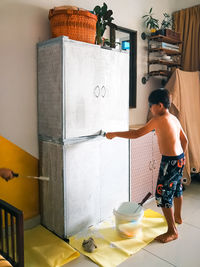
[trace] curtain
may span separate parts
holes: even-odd
[[[183,43],[181,46],[182,52],[182,56],[181,63],[183,70],[188,71],[196,71],[200,70],[200,5],[178,11],[173,13],[174,23],[174,28],[176,32],[180,32]]]

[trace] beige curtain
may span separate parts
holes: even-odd
[[[181,63],[183,70],[188,71],[196,71],[200,70],[200,5],[178,11],[174,13],[173,14],[175,31],[181,33],[181,40],[183,41],[182,48],[182,58]]]
[[[165,87],[168,89],[171,94],[172,98],[171,100],[172,104],[170,110],[170,112],[176,116],[179,120],[187,136],[189,141],[188,148],[186,154],[186,165],[184,169],[184,177],[188,178],[187,180],[187,184],[190,184],[191,179],[190,174],[192,172],[191,169],[196,169],[197,172],[200,173],[200,111],[200,72],[191,72],[183,71],[176,69],[168,82]]]

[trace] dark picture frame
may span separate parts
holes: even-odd
[[[136,108],[137,98],[137,31],[125,28],[111,23],[109,26],[110,26],[110,46],[113,48],[115,48],[115,41],[116,31],[124,32],[125,33],[129,34],[130,50],[130,62],[129,67],[130,65],[129,72],[129,108]]]

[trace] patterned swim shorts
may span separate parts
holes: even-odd
[[[173,204],[173,198],[176,197],[180,197],[182,194],[182,184],[181,180],[183,173],[183,169],[185,164],[185,160],[184,153],[180,154],[182,155],[176,156],[162,156],[159,173],[156,190],[155,196],[157,204],[158,207],[171,208]]]

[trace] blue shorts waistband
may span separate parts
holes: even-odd
[[[184,153],[181,154],[176,156],[168,156],[162,155],[162,159],[163,161],[174,160],[178,160],[182,158],[184,158],[185,154],[184,156]]]

